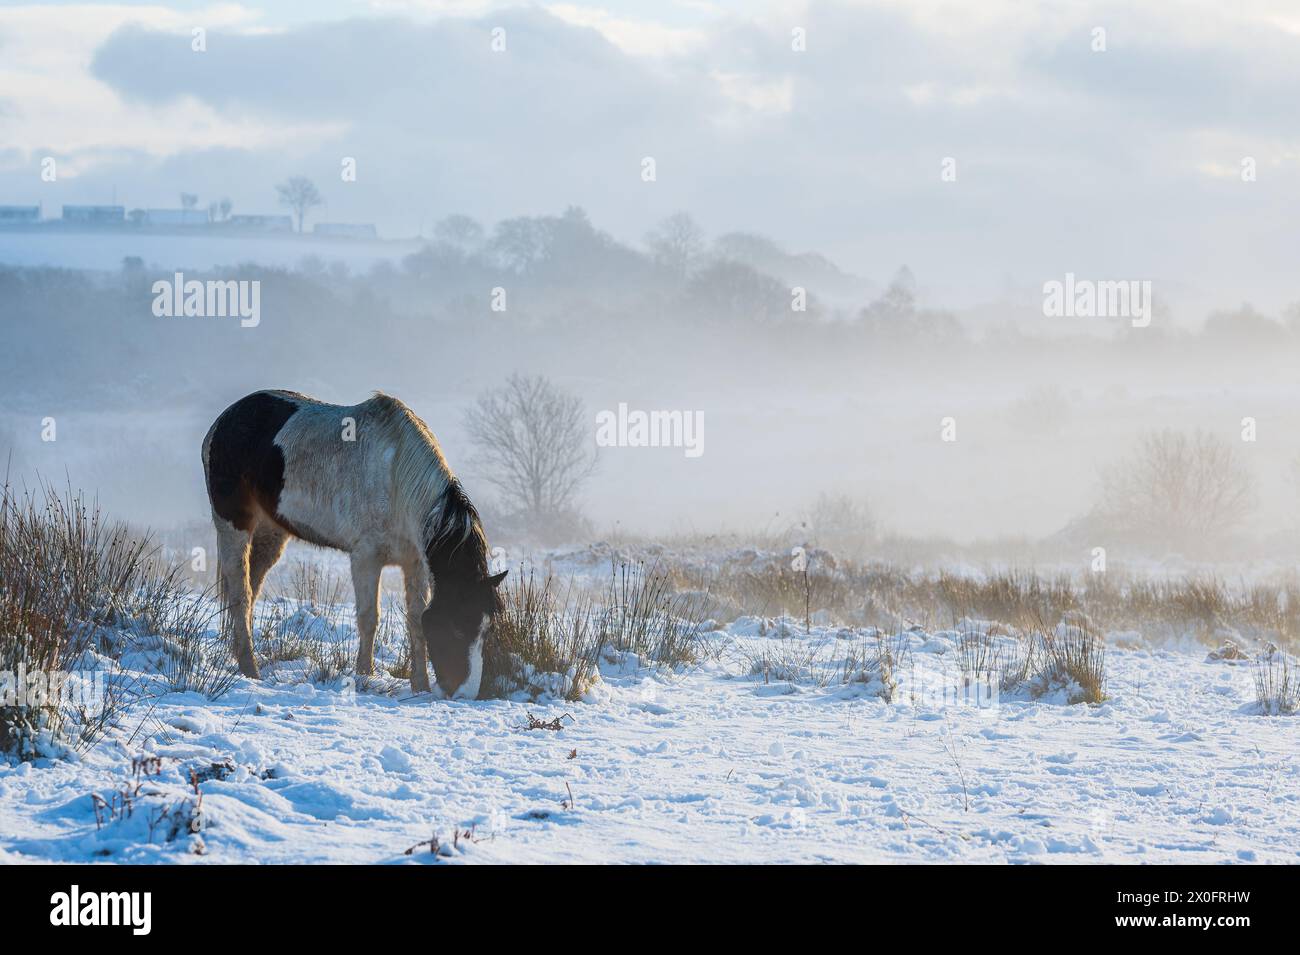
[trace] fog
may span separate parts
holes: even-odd
[[[572,535],[758,533],[805,522],[819,494],[842,495],[868,506],[886,536],[998,542],[1010,560],[1027,538],[1079,559],[1107,540],[1085,517],[1105,504],[1101,476],[1132,457],[1144,433],[1202,431],[1227,444],[1254,483],[1250,507],[1214,545],[1225,558],[1289,551],[1298,497],[1300,301],[1294,266],[1296,30],[1266,3],[1184,17],[1174,6],[1077,5],[1050,18],[995,4],[946,22],[929,3],[767,7],[661,22],[638,6],[613,19],[532,9],[433,18],[410,10],[345,21],[332,9],[207,11],[206,51],[192,50],[193,15],[156,8],[99,8],[51,51],[42,7],[0,10],[0,51],[13,65],[0,83],[0,205],[39,205],[47,221],[77,202],[169,209],[191,192],[200,211],[226,197],[236,213],[285,215],[274,186],[302,174],[320,188],[302,236],[221,227],[0,227],[0,447],[14,484],[43,478],[83,488],[117,516],[162,528],[208,517],[198,445],[216,414],[247,391],[276,386],[350,404],[379,389],[402,398],[425,419],[488,517],[503,511],[477,467],[464,416],[477,397],[517,373],[544,376],[579,399],[595,445],[597,414],[626,407],[697,414],[704,428],[698,457],[679,447],[605,447],[575,503],[585,521]],[[259,283],[259,318],[156,315],[154,284],[185,280]],[[1150,299],[1115,316],[1048,315],[1045,283],[1149,282]],[[332,239],[309,233],[318,222],[374,224],[376,239]],[[66,67],[69,93],[57,103],[43,79]],[[1168,542],[1126,541],[1129,552],[1163,557]],[[665,222],[698,230],[674,247]],[[791,49],[794,28],[806,28],[806,50]],[[1106,25],[1107,49],[1094,50],[1096,24]]]

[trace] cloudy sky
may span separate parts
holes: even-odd
[[[329,204],[324,219],[375,222],[387,236],[411,236],[451,211],[485,220],[585,206],[596,223],[630,242],[671,211],[690,209],[710,233],[753,229],[794,248],[823,250],[846,269],[880,281],[906,262],[936,296],[975,301],[1072,271],[1102,278],[1139,278],[1225,305],[1249,299],[1268,309],[1300,298],[1295,279],[1300,218],[1300,7],[1282,0],[1117,3],[899,0],[830,3],[677,0],[519,5],[473,0],[286,0],[270,3],[68,4],[0,5],[0,203],[42,202],[51,216],[63,202],[117,202],[130,206],[176,206],[180,191],[233,199],[237,212],[275,212],[274,184],[295,172],[314,178]],[[48,155],[58,161],[58,181],[41,182],[40,163]],[[342,157],[357,159],[358,181],[340,181]],[[657,182],[641,180],[643,157],[656,160]],[[193,29],[206,29],[206,53],[191,50]],[[955,160],[956,182],[940,178],[945,156]],[[1257,169],[1256,182],[1241,181],[1247,156]],[[505,52],[491,49],[496,28],[504,30]],[[805,32],[806,50],[791,49],[796,28]]]

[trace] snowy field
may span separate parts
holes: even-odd
[[[1296,718],[1256,716],[1250,665],[1208,659],[1204,646],[1157,650],[1130,636],[1107,646],[1107,702],[1071,705],[1069,686],[1041,695],[956,692],[957,633],[913,631],[890,638],[898,661],[888,678],[845,682],[833,677],[875,633],[745,616],[708,635],[703,662],[680,673],[643,667],[635,657],[605,655],[601,678],[580,703],[552,699],[457,702],[411,697],[406,682],[383,676],[358,689],[348,677],[312,684],[291,661],[272,666],[261,683],[241,680],[216,703],[192,692],[158,698],[142,727],[138,712],[81,758],[0,763],[0,862],[244,863],[738,862],[1221,863],[1299,861],[1300,779]],[[148,642],[122,665],[147,666]],[[563,727],[528,729],[530,715]],[[336,640],[351,640],[351,625],[331,631]]]

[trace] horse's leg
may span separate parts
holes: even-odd
[[[430,584],[426,566],[422,560],[403,566],[411,673],[410,677],[412,692],[422,693],[430,691],[425,643],[422,628],[422,615],[430,600]]]
[[[223,605],[232,634],[232,650],[242,673],[255,679],[259,677],[251,636],[251,606],[249,576],[249,559],[252,535],[214,514],[218,543],[218,559]]]
[[[252,538],[249,562],[250,604],[250,617],[254,610],[268,572],[281,557],[288,539],[289,535],[274,524],[263,522],[255,530]]]
[[[356,669],[357,675],[370,676],[373,672],[373,648],[378,619],[379,585],[383,563],[371,555],[354,552],[351,559],[351,569],[356,605],[356,616],[359,641]]]

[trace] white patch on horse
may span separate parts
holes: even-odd
[[[478,697],[482,677],[483,661],[483,649],[484,639],[490,624],[490,617],[485,614],[479,629],[477,637],[468,649],[469,657],[469,670],[467,679],[450,697],[454,699],[467,699],[472,700]]]
[[[427,543],[425,526],[430,504],[438,499],[452,477],[436,441],[420,421],[399,400],[379,395],[355,406],[336,406],[304,400],[274,440],[285,456],[284,483],[279,502],[280,514],[288,521],[313,530],[331,545],[347,551],[391,552],[395,540],[422,550]],[[345,417],[355,423],[355,440],[343,441],[340,428]]]

